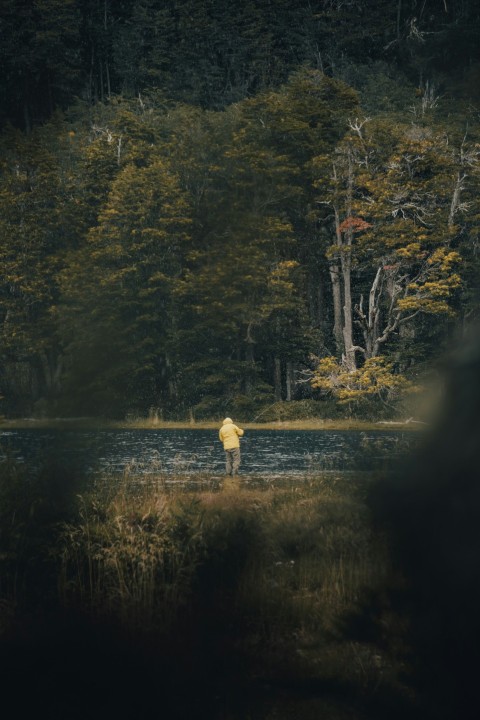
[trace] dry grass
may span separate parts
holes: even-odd
[[[4,430],[32,428],[47,429],[145,429],[159,430],[164,429],[200,429],[218,430],[222,422],[222,418],[211,420],[202,420],[191,422],[187,420],[178,421],[156,420],[145,418],[118,421],[93,418],[62,418],[38,419],[34,418],[12,419],[5,418],[0,422]],[[325,419],[313,417],[309,418],[286,420],[277,420],[265,422],[238,422],[246,430],[374,430],[388,429],[390,424],[386,421],[380,422],[350,418],[341,418]],[[418,431],[423,429],[425,425],[409,422],[407,417],[404,421],[395,418],[391,421],[394,426],[401,426],[401,430]]]
[[[348,629],[351,617],[365,620],[369,598],[382,592],[390,571],[386,547],[373,533],[368,510],[363,500],[365,480],[332,473],[285,479],[277,484],[226,479],[221,485],[202,477],[188,488],[159,473],[149,477],[148,484],[127,473],[122,477],[97,477],[94,486],[77,496],[77,516],[57,524],[47,553],[56,571],[53,587],[46,588],[45,598],[55,592],[62,608],[91,618],[94,623],[113,625],[134,647],[155,646],[155,662],[166,663],[173,652],[178,673],[196,674],[200,685],[204,676],[223,682],[284,682],[332,682],[352,688],[361,695],[376,693],[380,686],[396,687],[402,662],[381,638],[389,608],[383,608],[368,623],[373,636],[361,639]],[[387,631],[396,639],[395,618]],[[2,601],[5,607],[14,607],[6,596]],[[10,571],[18,574],[18,567],[10,563]],[[286,718],[278,707],[275,717]]]
[[[207,489],[194,492],[172,487],[165,489],[160,482],[134,489],[134,484],[126,482],[120,488],[94,492],[81,498],[79,523],[66,525],[62,538],[62,593],[65,601],[90,605],[92,611],[114,616],[132,632],[156,630],[165,631],[208,607],[211,623],[218,628],[231,621],[236,624],[231,641],[238,652],[251,655],[252,665],[269,663],[271,672],[276,672],[286,661],[300,672],[317,672],[331,654],[332,644],[344,654],[353,645],[341,635],[343,618],[360,610],[367,595],[383,586],[389,569],[386,553],[371,534],[367,509],[355,492],[347,493],[345,483],[337,477],[319,478],[308,483],[297,482],[283,488],[250,489],[238,481],[226,481],[220,490]],[[343,674],[357,673],[343,666]]]

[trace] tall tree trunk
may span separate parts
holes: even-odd
[[[344,296],[343,315],[344,322],[342,330],[344,346],[344,358],[348,370],[352,371],[356,369],[355,351],[353,348],[353,324],[352,307],[351,284],[351,260],[349,255],[342,257],[342,272]]]
[[[95,99],[96,101],[96,92],[94,89],[94,69],[95,57],[93,43],[92,41],[91,56],[90,61],[89,84],[89,102],[92,104]]]
[[[109,100],[111,96],[111,89],[110,72],[108,62],[107,60],[105,64],[106,70],[107,90],[107,96]]]
[[[460,201],[464,183],[466,176],[462,174],[458,173],[457,176],[451,202],[448,223],[449,228],[453,227],[455,220],[455,215],[460,205]]]
[[[167,378],[167,386],[168,398],[173,401],[178,401],[178,387],[176,382],[175,377],[171,370],[172,364],[170,359],[168,355],[165,355],[165,360],[164,360]]]
[[[274,359],[274,397],[276,402],[280,402],[282,399],[282,383],[281,362],[280,358],[276,357]]]
[[[99,73],[100,95],[100,99],[103,104],[104,101],[104,89],[103,68],[103,63],[101,57],[99,60]]]
[[[29,81],[25,80],[24,85],[23,113],[24,118],[25,132],[28,135],[31,131],[31,120],[29,102],[28,103],[29,93],[28,82]]]
[[[380,264],[377,271],[369,293],[368,310],[364,313],[363,302],[363,294],[360,298],[359,306],[355,306],[355,311],[361,325],[364,339],[364,352],[365,358],[369,359],[377,356],[379,352],[379,330],[381,314],[380,309],[380,302],[383,290],[384,269]],[[394,305],[392,302],[389,317],[389,321],[394,308]]]
[[[349,370],[356,370],[356,365],[355,351],[353,341],[353,311],[351,289],[351,250],[353,239],[353,230],[347,227],[342,232],[342,225],[340,221],[340,206],[334,203],[335,230],[336,246],[338,250],[338,258],[330,263],[330,275],[332,283],[334,310],[334,334],[337,347],[337,353],[344,361]],[[351,218],[353,189],[353,162],[349,153],[348,161],[347,194],[346,194],[344,211],[346,219]],[[334,164],[333,173],[335,180],[337,179],[337,169]]]
[[[251,334],[252,323],[247,326],[247,331],[245,340],[246,344],[245,351],[245,357],[247,364],[247,371],[246,369],[244,388],[245,386],[245,393],[248,397],[252,394],[253,386],[253,379],[255,371],[255,365],[254,346],[255,342]]]
[[[334,314],[334,318],[333,333],[335,341],[337,356],[341,357],[343,353],[342,313],[342,301],[340,277],[340,269],[337,263],[331,263],[329,268],[332,287],[333,308]]]
[[[341,243],[343,250],[340,257],[341,262],[343,285],[343,297],[344,301],[343,310],[343,323],[344,359],[348,370],[352,371],[356,369],[356,360],[353,339],[353,311],[351,289],[351,251],[353,240],[353,230],[349,226],[344,233],[344,239]],[[348,172],[346,205],[345,210],[346,214],[346,218],[351,218],[352,214],[353,180],[353,163],[350,151],[348,157]],[[341,235],[340,226],[337,226],[337,235]]]
[[[378,342],[380,321],[381,316],[380,307],[380,303],[382,291],[383,269],[381,265],[377,270],[377,272],[369,294],[368,335],[366,342],[366,358],[376,357],[379,352],[379,346]]]
[[[323,328],[325,320],[325,290],[324,285],[323,278],[321,278],[317,286],[316,299],[316,323],[319,328]]]
[[[295,390],[295,383],[293,365],[291,362],[287,362],[286,367],[286,401],[289,402],[291,401]]]
[[[46,351],[40,353],[40,360],[42,367],[44,379],[45,387],[48,395],[55,395],[61,390],[61,378],[63,370],[63,357],[61,356],[56,357],[54,361],[50,358]]]

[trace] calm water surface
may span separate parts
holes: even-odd
[[[122,472],[129,469],[135,472],[150,474],[161,472],[172,474],[188,475],[200,473],[222,474],[224,467],[224,453],[216,430],[174,429],[144,430],[138,429],[97,431],[21,429],[0,431],[0,457],[10,453],[20,462],[36,465],[53,458],[67,464],[79,466],[88,472],[103,470]],[[369,470],[393,465],[408,448],[413,448],[418,441],[418,433],[395,431],[252,430],[247,430],[241,444],[242,461],[241,474],[293,475],[324,470]]]

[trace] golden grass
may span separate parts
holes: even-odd
[[[388,553],[381,538],[374,536],[363,494],[369,477],[330,473],[309,474],[308,478],[283,478],[281,483],[260,482],[254,486],[245,478],[226,479],[221,483],[199,482],[188,488],[159,472],[145,480],[127,472],[122,477],[99,475],[91,487],[77,496],[77,515],[59,524],[47,554],[57,573],[46,595],[56,591],[61,607],[93,618],[95,625],[107,620],[140,647],[144,641],[161,651],[174,649],[180,666],[188,667],[193,656],[198,670],[205,664],[239,662],[250,680],[260,677],[297,682],[311,678],[346,683],[362,693],[372,691],[381,683],[397,684],[402,661],[382,642],[358,640],[348,632],[348,617],[365,617],[369,595],[382,593],[390,572]],[[369,622],[379,630],[385,624],[395,641],[395,618],[388,617],[387,605]],[[4,568],[16,573],[13,561]],[[5,595],[4,607],[14,608]]]
[[[43,429],[136,429],[152,430],[175,429],[218,430],[223,420],[187,421],[170,421],[143,419],[117,421],[113,420],[103,420],[96,418],[70,418],[44,419],[24,418],[22,419],[4,419],[0,421],[0,426],[6,430],[17,429],[17,430],[34,428]],[[354,419],[330,419],[308,418],[297,420],[283,420],[267,422],[237,422],[241,427],[247,430],[383,430],[399,429],[413,431],[421,430],[426,426],[422,423],[395,420],[389,421],[369,421]]]
[[[389,570],[386,554],[371,535],[366,507],[341,481],[320,476],[310,483],[292,482],[291,487],[251,489],[239,481],[226,481],[220,490],[188,491],[157,483],[150,488],[135,489],[127,481],[119,488],[81,498],[80,522],[66,526],[63,538],[62,592],[66,602],[89,604],[94,611],[116,616],[121,623],[133,630],[160,627],[165,631],[177,621],[182,608],[203,603],[202,596],[213,594],[212,611],[231,616],[249,629],[238,641],[245,650],[251,644],[262,646],[261,657],[275,647],[278,658],[289,654],[291,662],[304,665],[308,655],[310,671],[320,662],[325,650],[325,633],[337,635],[343,616],[359,609],[367,593],[381,587]]]

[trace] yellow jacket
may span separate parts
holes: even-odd
[[[223,442],[224,450],[228,450],[240,447],[239,438],[244,435],[244,430],[234,425],[230,418],[226,418],[223,422],[223,424],[219,432],[219,439]]]

